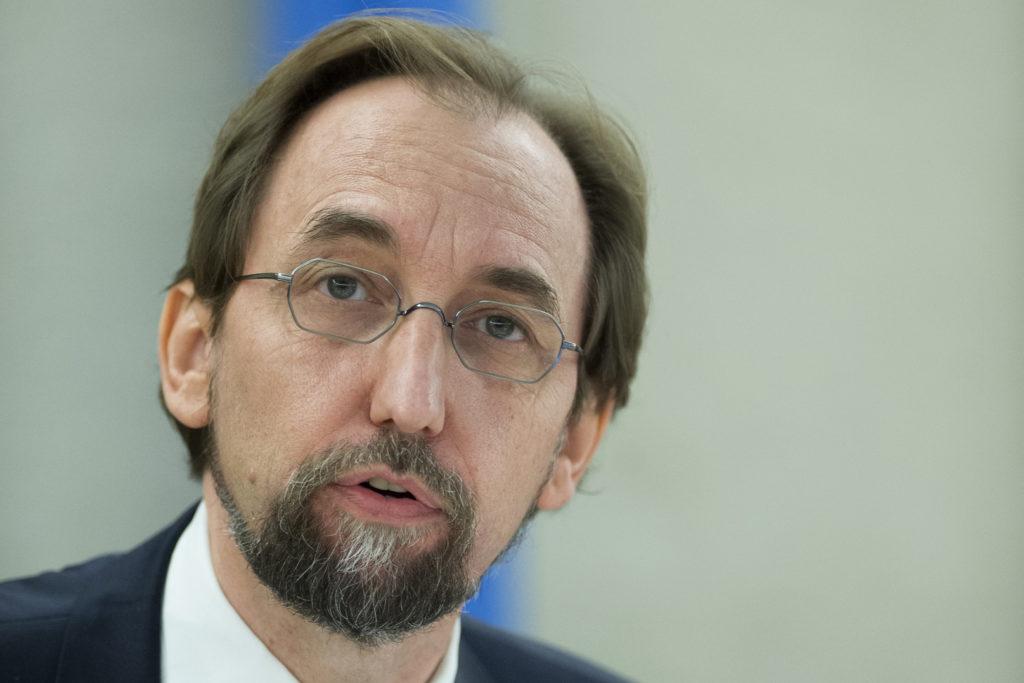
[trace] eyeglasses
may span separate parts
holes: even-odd
[[[563,331],[552,315],[539,309],[488,300],[475,301],[460,309],[450,322],[439,305],[429,302],[417,303],[403,310],[399,291],[385,275],[353,265],[317,258],[302,263],[290,273],[259,273],[240,276],[240,280],[268,279],[288,283],[288,303],[295,323],[303,330],[334,339],[363,344],[374,342],[393,328],[399,318],[419,309],[433,310],[450,330],[451,341],[461,363],[471,371],[498,378],[524,383],[537,383],[559,363],[563,349],[583,354],[583,348],[565,339]]]

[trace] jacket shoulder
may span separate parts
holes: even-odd
[[[34,621],[51,621],[66,617],[72,612],[79,598],[97,579],[105,574],[108,565],[117,561],[118,555],[108,555],[57,571],[52,571],[33,576],[0,583],[0,625],[17,622]]]
[[[507,683],[526,681],[536,682],[623,683],[625,679],[574,656],[542,643],[499,629],[467,616],[463,616],[458,680],[490,680]],[[478,672],[486,671],[490,679],[479,676]]]
[[[84,657],[102,657],[112,649],[124,651],[158,646],[159,640],[152,637],[153,627],[158,625],[166,565],[178,537],[193,514],[190,510],[171,526],[132,551],[104,556],[57,571],[0,583],[0,679],[29,681],[56,680],[62,667]]]
[[[92,563],[0,584],[0,672],[4,680],[55,680],[65,633],[79,596],[87,585]]]

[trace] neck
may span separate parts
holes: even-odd
[[[207,472],[203,482],[203,494],[208,513],[208,536],[214,573],[227,600],[251,630],[297,679],[304,682],[351,680],[371,682],[428,681],[446,653],[458,613],[449,614],[427,628],[410,634],[398,642],[371,647],[355,643],[342,635],[331,632],[305,619],[280,603],[269,589],[262,584],[252,571],[228,530],[228,516],[215,491],[211,477]]]

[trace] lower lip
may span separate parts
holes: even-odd
[[[355,517],[368,521],[399,525],[430,522],[442,519],[445,515],[441,510],[429,507],[412,498],[397,498],[379,494],[368,488],[360,485],[347,485],[335,484],[327,488],[340,503],[343,508]]]

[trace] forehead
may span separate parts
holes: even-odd
[[[317,107],[300,125],[279,155],[257,212],[246,261],[246,270],[282,270],[296,266],[301,257],[326,256],[334,241],[393,252],[398,267],[413,271],[427,289],[469,278],[487,267],[527,270],[546,280],[573,309],[580,305],[587,262],[589,230],[582,198],[572,169],[552,139],[528,116],[514,112],[496,118],[488,114],[473,116],[443,108],[402,78],[384,78],[349,88]],[[316,231],[330,213],[365,216],[390,231],[391,240],[373,239],[366,230]]]

